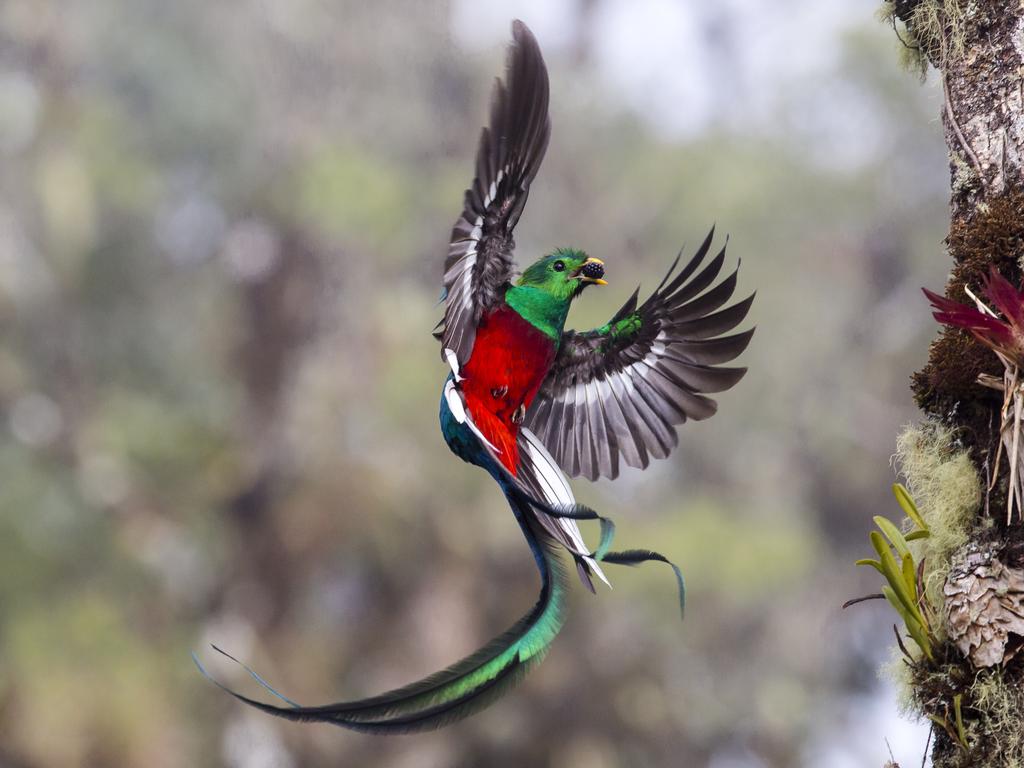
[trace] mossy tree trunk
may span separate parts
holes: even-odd
[[[1024,526],[1017,512],[1012,523],[1006,520],[1010,469],[1000,430],[1005,428],[1004,392],[978,383],[984,373],[1003,381],[1004,365],[995,354],[964,330],[945,327],[932,345],[927,366],[912,377],[915,400],[928,417],[949,427],[975,467],[981,483],[980,501],[965,528],[967,543],[937,567],[945,580],[938,599],[947,604],[934,607],[945,626],[938,631],[943,644],[934,661],[919,660],[914,666],[912,698],[920,712],[954,727],[936,726],[933,759],[935,766],[1024,766],[1024,664],[1014,649],[1024,640],[1011,630],[997,664],[984,663],[957,642],[952,611],[984,617],[994,604],[1024,607],[1024,596],[1003,585],[987,590],[981,582],[989,578],[1020,584],[1024,578]],[[979,297],[986,277],[993,267],[1016,286],[1021,286],[1024,254],[1024,2],[1020,0],[898,0],[887,7],[904,28],[902,37],[941,77],[945,96],[942,115],[950,161],[951,221],[947,244],[953,267],[945,292],[949,298],[974,306],[966,288]],[[952,583],[958,575],[970,577],[971,589]],[[963,718],[963,729],[955,726],[957,710]]]

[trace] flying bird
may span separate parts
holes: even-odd
[[[604,262],[577,248],[555,248],[515,275],[513,233],[548,145],[550,134],[548,74],[537,41],[524,23],[515,21],[505,80],[495,84],[489,125],[481,132],[474,177],[451,235],[443,280],[444,316],[435,331],[450,370],[442,391],[440,418],[443,436],[455,455],[488,471],[500,485],[530,546],[541,575],[541,593],[535,606],[515,625],[474,654],[443,671],[398,690],[364,700],[304,708],[280,694],[249,669],[251,675],[286,706],[263,703],[227,689],[236,698],[272,714],[295,720],[328,722],[358,731],[385,733],[427,730],[465,717],[497,699],[541,661],[562,625],[568,582],[559,552],[568,551],[584,584],[593,591],[593,578],[607,582],[602,563],[632,565],[655,559],[673,566],[683,599],[682,575],[663,555],[649,550],[609,551],[614,528],[610,521],[576,502],[566,476],[616,478],[622,463],[638,469],[667,456],[677,444],[677,425],[710,417],[717,407],[709,395],[731,388],[747,369],[721,366],[744,351],[754,331],[729,334],[745,318],[754,296],[726,307],[736,289],[736,270],[716,284],[725,261],[724,247],[709,259],[713,230],[681,268],[678,255],[659,286],[642,304],[637,290],[603,327],[583,332],[564,329],[571,303],[589,286],[606,286]],[[592,552],[584,542],[577,520],[600,520],[602,540]]]
[[[718,365],[736,358],[750,342],[753,330],[725,336],[745,318],[754,296],[722,309],[736,291],[736,270],[712,288],[724,264],[725,248],[707,262],[714,230],[680,271],[678,256],[659,287],[640,305],[638,288],[605,326],[585,332],[564,329],[571,303],[590,285],[606,285],[604,262],[576,248],[558,248],[540,258],[515,277],[513,233],[550,140],[549,87],[546,66],[534,36],[522,22],[515,21],[505,81],[496,82],[489,125],[481,134],[476,160],[476,177],[465,194],[463,210],[453,229],[444,274],[444,317],[438,326],[443,358],[451,368],[441,405],[442,430],[450,448],[463,459],[487,469],[504,488],[514,487],[553,508],[568,509],[576,503],[564,475],[617,478],[621,463],[644,469],[652,458],[666,458],[677,443],[676,426],[690,419],[703,420],[716,412],[716,402],[706,395],[731,388],[747,369]],[[591,587],[591,573],[605,580],[600,567],[584,546],[574,516],[555,516],[533,504],[535,514],[516,512],[521,518],[532,520],[573,555],[585,583]]]

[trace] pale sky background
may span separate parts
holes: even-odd
[[[838,40],[862,27],[875,11],[875,3],[850,3],[843,0],[722,0],[712,4],[667,0],[614,0],[597,4],[592,21],[596,69],[614,93],[666,138],[683,139],[722,129],[770,134],[799,132],[811,157],[840,169],[849,169],[873,154],[885,131],[885,116],[869,94],[844,78]],[[459,43],[469,49],[500,49],[508,35],[508,18],[521,18],[532,27],[548,51],[572,46],[576,0],[514,0],[510,2],[453,0],[452,26]],[[800,101],[793,104],[791,94],[798,89]],[[898,67],[895,54],[886,66]],[[780,108],[788,118],[779,125]]]

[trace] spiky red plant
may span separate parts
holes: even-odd
[[[942,324],[966,329],[983,344],[997,352],[1011,364],[1024,365],[1024,292],[1016,288],[993,267],[983,285],[985,295],[1003,318],[991,314],[979,301],[978,306],[971,306],[946,298],[926,289],[922,289],[936,311],[932,315]]]

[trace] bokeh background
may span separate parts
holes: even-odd
[[[890,458],[899,425],[916,418],[906,383],[935,331],[918,286],[943,284],[947,178],[936,85],[900,69],[895,33],[874,19],[875,2],[603,0],[377,0],[3,0],[0,6],[0,767],[184,768],[614,766],[881,766],[891,750],[905,766],[920,761],[927,730],[898,718],[893,691],[875,673],[891,645],[893,617],[882,603],[838,607],[878,586],[853,560],[866,554],[871,514],[895,515]],[[532,559],[493,481],[448,454],[437,429],[437,402],[445,372],[432,337],[443,258],[514,15],[531,24],[546,54],[552,81],[553,141],[518,232],[521,259],[572,244],[606,260],[611,286],[588,292],[570,318],[577,327],[603,323],[638,284],[653,286],[682,243],[694,247],[714,222],[741,263],[741,292],[757,291],[747,375],[710,421],[685,426],[673,457],[611,483],[576,483],[580,498],[618,520],[621,546],[656,546],[681,564],[689,584],[688,620],[678,623],[672,574],[660,566],[611,571],[616,589],[591,596],[575,588],[568,624],[545,664],[513,694],[475,718],[434,734],[386,739],[280,722],[236,704],[197,674],[188,654],[196,649],[215,673],[255,694],[259,689],[209,651],[210,641],[232,650],[300,702],[317,703],[375,693],[443,667],[499,632],[531,605],[537,590]]]

